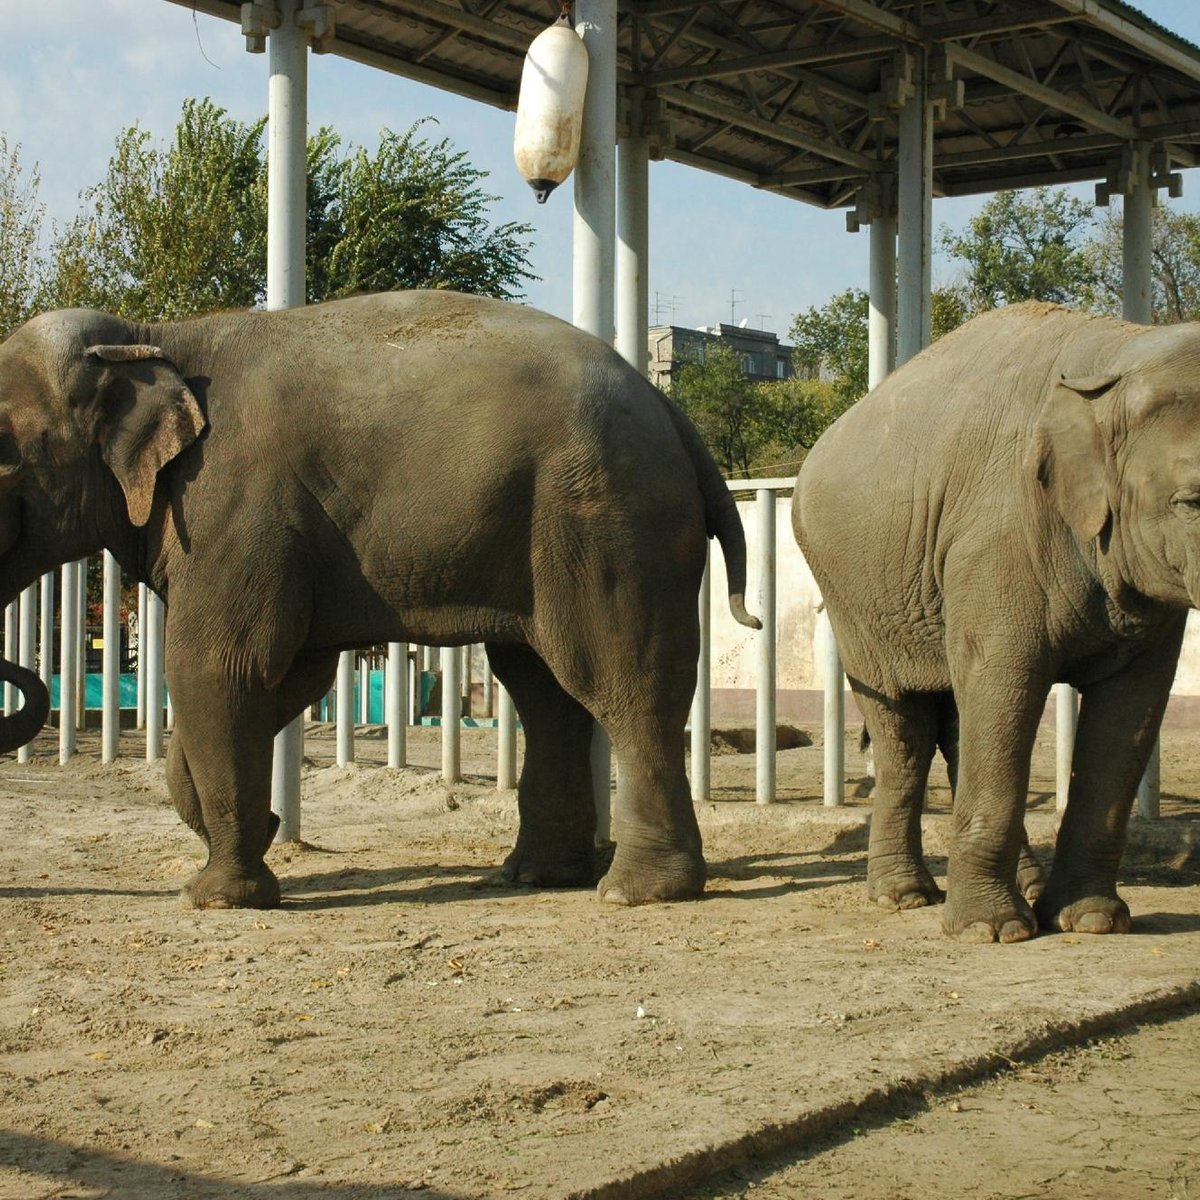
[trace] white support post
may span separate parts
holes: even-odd
[[[649,321],[648,256],[649,143],[645,136],[627,136],[618,145],[618,166],[616,272],[616,349],[640,374],[647,375],[649,361],[648,332]]]
[[[120,731],[120,610],[121,570],[112,554],[107,549],[104,553],[103,596],[102,739],[102,762],[106,764],[115,761],[118,755]]]
[[[36,667],[37,631],[37,606],[39,585],[35,583],[28,586],[21,592],[19,601],[18,664],[32,672]],[[32,741],[20,747],[17,753],[17,761],[21,764],[29,763],[32,755]]]
[[[388,645],[388,662],[385,683],[385,718],[388,730],[388,768],[400,768],[406,765],[408,694],[408,644],[391,641]]]
[[[698,598],[699,642],[696,689],[691,710],[691,793],[694,803],[709,799],[711,788],[711,547],[710,543]]]
[[[143,583],[138,584],[138,619],[137,690],[137,706],[136,729],[141,730],[145,729],[146,709],[146,676],[145,661],[147,638],[148,587]]]
[[[148,763],[162,758],[164,746],[164,673],[163,669],[164,625],[165,612],[163,602],[157,594],[150,589],[147,600],[147,624],[144,646],[146,665],[146,739],[145,756]]]
[[[48,690],[51,686],[54,670],[54,645],[55,583],[54,572],[47,572],[40,579],[40,635],[39,639],[40,669],[40,677]]]
[[[897,313],[897,363],[901,365],[929,344],[931,327],[931,274],[933,121],[929,102],[925,51],[912,47],[906,52],[911,58],[911,93],[900,108],[897,193],[899,282]]]
[[[617,0],[575,0],[575,26],[587,49],[589,62],[578,163],[574,175],[573,292],[573,323],[611,346],[614,334],[614,309],[617,59]],[[611,835],[611,741],[597,722],[594,730],[591,758],[598,841],[608,841]]]
[[[307,97],[307,38],[297,21],[301,0],[274,0],[279,22],[269,32],[267,275],[266,306],[271,311],[303,306],[306,302],[305,253],[306,221]],[[275,838],[278,843],[300,839],[300,780],[304,741],[304,717],[302,713],[276,736],[273,753],[271,807],[281,820]]]
[[[442,748],[442,778],[447,782],[455,782],[461,779],[461,655],[459,647],[449,646],[442,648],[442,718],[441,722]]]
[[[845,717],[844,676],[836,639],[827,613],[822,613],[818,619],[819,639],[824,667],[824,736],[823,803],[825,807],[837,807],[842,805],[844,797],[845,757],[844,737]]]
[[[336,765],[344,766],[354,761],[355,755],[354,730],[354,694],[355,654],[350,651],[344,651],[339,655],[336,680],[336,711],[335,715],[336,737]]]
[[[483,701],[484,717],[491,719],[495,718],[495,681],[490,662],[485,651],[483,669]]]
[[[511,695],[503,684],[499,684],[497,690],[498,753],[497,774],[497,789],[503,791],[511,790],[517,787],[516,753],[516,737],[517,715]]]
[[[88,561],[85,557],[79,561],[77,602],[79,611],[79,634],[78,653],[76,662],[77,678],[77,699],[76,722],[78,729],[83,730],[86,726],[86,664],[88,635],[87,616],[87,587]]]
[[[1078,693],[1069,683],[1056,683],[1053,688],[1056,704],[1056,812],[1065,812],[1069,795],[1078,712]]]
[[[1122,314],[1125,320],[1147,325],[1152,323],[1152,261],[1154,189],[1151,185],[1150,160],[1151,147],[1143,142],[1131,148],[1132,156],[1128,190],[1123,199],[1123,279]],[[1155,819],[1160,815],[1160,745],[1156,738],[1145,772],[1137,790],[1137,815],[1142,818]]]
[[[463,714],[468,717],[472,716],[473,710],[472,704],[473,698],[473,679],[472,646],[468,644],[462,648],[461,677],[461,683],[463,702]]]
[[[5,661],[16,662],[18,651],[19,601],[14,600],[5,607],[4,652]],[[6,717],[12,714],[15,708],[17,691],[15,685],[6,681],[3,690],[3,712]]]
[[[77,595],[78,562],[67,562],[61,567],[61,625],[59,655],[59,752],[60,764],[67,764],[76,752],[76,737],[75,718],[77,677],[75,667],[79,637],[78,625],[79,609],[73,598]]]
[[[370,653],[364,653],[360,659],[358,686],[358,720],[360,724],[366,725],[370,723]]]
[[[776,721],[776,498],[774,490],[763,488],[756,492],[757,524],[760,558],[759,581],[759,610],[763,627],[756,635],[758,642],[758,673],[756,691],[756,800],[759,804],[774,803],[776,796],[776,752],[777,744]]]
[[[870,227],[869,259],[868,387],[873,390],[891,371],[895,366],[897,285],[896,276],[897,250],[897,222],[894,214],[882,213],[873,217]]]

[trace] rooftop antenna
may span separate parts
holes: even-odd
[[[736,324],[735,311],[737,302],[745,295],[740,289],[731,288],[730,297],[730,310],[731,314],[730,325]]]
[[[765,331],[765,320],[770,318],[772,314],[756,314],[756,318],[760,320],[760,331]]]

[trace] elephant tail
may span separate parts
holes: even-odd
[[[696,472],[705,508],[707,534],[719,541],[725,561],[728,585],[728,601],[731,614],[738,623],[756,630],[763,628],[761,620],[747,611],[745,604],[747,557],[744,529],[730,489],[692,422],[671,400],[659,393]]]

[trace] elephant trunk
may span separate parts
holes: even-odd
[[[22,707],[9,716],[0,718],[0,754],[10,753],[29,743],[40,731],[48,718],[50,707],[50,695],[42,679],[34,672],[0,657],[0,682],[13,685],[21,694],[23,702]]]

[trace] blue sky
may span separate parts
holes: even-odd
[[[238,26],[162,0],[42,0],[5,6],[5,36],[0,41],[0,128],[20,149],[25,166],[38,164],[49,219],[63,221],[77,210],[79,192],[102,177],[119,131],[138,122],[162,142],[170,138],[184,98],[209,96],[239,119],[251,120],[266,112],[266,56],[247,54]],[[866,286],[867,236],[846,234],[843,212],[827,212],[672,163],[651,163],[651,320],[695,325],[733,318],[786,335],[794,314],[848,286]],[[571,201],[569,184],[539,207],[514,167],[511,152],[513,115],[330,56],[310,57],[309,126],[333,125],[347,142],[374,146],[381,126],[402,130],[421,117],[437,117],[429,135],[447,137],[489,175],[485,187],[501,198],[492,211],[496,220],[527,220],[536,230],[531,263],[542,280],[528,287],[529,303],[570,318]],[[1200,4],[1193,0],[1145,0],[1138,6],[1160,24],[1200,44]],[[961,227],[981,200],[935,201],[934,224]],[[1183,208],[1200,211],[1200,171],[1185,173]],[[948,280],[954,268],[939,260],[934,275]]]

